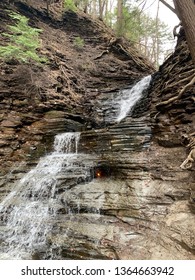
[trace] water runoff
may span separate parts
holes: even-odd
[[[36,167],[26,174],[16,185],[13,190],[4,200],[0,205],[1,221],[2,221],[0,241],[1,240],[0,258],[5,259],[30,259],[34,251],[41,248],[43,249],[46,245],[48,232],[51,232],[53,226],[52,222],[55,216],[55,206],[57,205],[56,190],[58,183],[58,176],[62,171],[65,178],[72,177],[81,179],[81,176],[84,180],[89,175],[88,170],[79,159],[78,150],[78,145],[80,133],[64,133],[56,136],[54,142],[53,153],[42,158],[40,160]]]
[[[119,92],[113,94],[109,100],[103,101],[103,107],[101,103],[101,105],[103,108],[105,112],[104,113],[104,118],[106,123],[112,123],[110,124],[119,123],[129,115],[130,115],[133,109],[136,104],[141,98],[143,93],[148,87],[150,83],[151,79],[151,75],[145,77],[136,83],[133,87],[120,90]]]
[[[59,175],[63,173],[63,177],[72,177],[85,179],[90,176],[90,167],[84,164],[85,160],[89,162],[89,155],[84,155],[80,156],[78,152],[78,148],[80,133],[76,132],[58,134],[54,140],[53,149],[52,153],[40,159],[36,167],[23,176],[16,184],[10,193],[0,204],[0,219],[1,223],[0,244],[0,259],[31,259],[33,254],[37,250],[44,249],[47,245],[47,236],[51,233],[56,213],[55,207],[58,203],[56,193],[59,183],[58,179]],[[120,92],[120,96],[113,101],[119,109],[114,121],[119,122],[126,117],[136,103],[141,98],[143,90],[147,88],[150,82],[151,77],[147,76],[130,89],[127,89]]]

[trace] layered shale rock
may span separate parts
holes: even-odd
[[[1,33],[7,32],[7,25],[11,23],[7,9],[15,10],[28,17],[30,25],[42,29],[41,39],[42,45],[39,52],[47,57],[49,61],[48,65],[21,65],[18,61],[12,60],[2,63],[0,69],[1,73],[0,80],[1,91],[0,120],[1,133],[0,138],[0,151],[1,157],[0,164],[3,168],[2,172],[5,173],[10,169],[13,162],[19,162],[28,160],[30,156],[37,157],[49,150],[49,143],[57,133],[67,131],[78,131],[95,126],[101,126],[101,121],[94,113],[94,101],[101,92],[107,92],[132,83],[152,71],[152,68],[146,60],[140,56],[134,47],[129,45],[126,41],[117,41],[111,31],[107,29],[101,21],[94,21],[88,16],[84,14],[78,14],[71,12],[53,11],[51,16],[47,16],[44,3],[37,1],[29,1],[28,5],[23,1],[15,1],[9,6],[8,0],[0,4],[1,22]],[[78,36],[84,43],[83,48],[77,48],[75,40]],[[1,40],[6,40],[2,35]],[[56,18],[60,14],[62,18]]]
[[[31,259],[195,259],[195,225],[194,166],[189,170],[183,170],[179,167],[185,158],[185,149],[182,143],[182,135],[191,133],[194,127],[194,107],[192,101],[193,88],[186,92],[183,97],[167,107],[158,104],[171,97],[173,93],[183,86],[183,81],[194,70],[185,40],[180,38],[176,50],[160,68],[153,78],[150,88],[126,118],[120,122],[113,119],[118,109],[112,101],[120,94],[119,89],[130,87],[139,80],[153,71],[152,67],[124,40],[119,40],[98,21],[93,21],[86,15],[67,12],[61,17],[53,10],[49,18],[40,1],[31,1],[29,6],[23,1],[18,1],[11,8],[19,11],[30,18],[30,24],[43,29],[41,53],[49,57],[49,65],[44,66],[38,65],[22,66],[16,60],[1,64],[1,92],[0,119],[1,128],[0,141],[1,167],[0,182],[1,201],[16,187],[15,183],[35,165],[40,157],[51,152],[54,135],[68,131],[81,131],[81,135],[78,150],[80,154],[70,170],[66,173],[64,168],[56,177],[55,202],[50,211],[56,214],[50,219],[51,229],[47,235],[45,245],[35,250],[31,255]],[[10,21],[4,6],[1,2],[1,21],[2,31],[6,31],[6,25]],[[85,41],[82,49],[75,48],[75,39],[78,35]],[[5,219],[1,224],[3,234]]]
[[[186,138],[194,133],[195,121],[195,108],[194,103],[195,89],[193,84],[185,89],[180,97],[180,93],[191,80],[195,73],[195,68],[188,48],[183,29],[181,29],[175,51],[164,63],[159,69],[159,71],[154,74],[149,94],[151,98],[151,119],[153,123],[153,131],[155,135],[155,139],[160,146],[171,147],[186,145]],[[172,99],[174,100],[171,102],[167,102]]]

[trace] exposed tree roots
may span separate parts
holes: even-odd
[[[185,169],[190,169],[195,161],[195,131],[193,134],[192,132],[189,136],[187,135],[183,135],[184,140],[186,138],[188,142],[187,147],[188,149],[189,147],[190,151],[187,157],[184,161],[180,166],[180,168]]]
[[[161,108],[159,107],[165,106],[181,98],[184,93],[192,86],[195,84],[195,74],[193,73],[194,74],[189,77],[182,79],[179,83],[181,82],[189,81],[181,90],[177,96],[172,97],[167,100],[161,102],[156,105],[156,108]],[[177,83],[172,84],[167,87],[167,88],[171,88],[177,85],[178,83],[177,81]]]
[[[104,50],[101,54],[95,57],[94,60],[100,59],[102,56],[109,53],[109,50]]]
[[[194,171],[195,163],[195,117],[195,68],[188,47],[183,29],[180,28],[175,52],[168,57],[157,73],[153,75],[151,91],[151,95],[149,91],[149,96],[151,96],[151,108],[153,109],[151,116],[153,122],[155,139],[161,145],[167,147],[171,144],[172,146],[181,144],[186,147],[186,153],[185,160],[179,164],[182,169]],[[167,140],[164,141],[166,134]]]

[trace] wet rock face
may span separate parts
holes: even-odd
[[[146,163],[145,152],[147,148],[150,144],[151,134],[151,130],[147,123],[147,119],[143,118],[138,119],[130,119],[129,121],[118,124],[102,129],[83,132],[81,136],[79,147],[80,151],[88,154],[93,153],[98,155],[100,171],[107,176],[106,173],[110,176],[127,179],[128,178],[138,178],[145,175],[145,171],[148,171]],[[97,168],[98,171],[98,165]]]
[[[90,19],[74,15],[74,25],[70,24],[72,19],[68,12],[62,23],[51,21],[55,28],[47,24],[48,19],[31,7],[25,12],[32,15],[32,21],[44,30],[42,52],[48,55],[51,62],[50,67],[43,68],[36,66],[22,68],[18,63],[2,64],[0,80],[2,91],[1,95],[0,114],[1,133],[0,138],[0,163],[2,167],[0,177],[0,201],[8,195],[15,182],[31,169],[42,155],[49,153],[52,149],[54,135],[67,131],[82,131],[78,151],[83,154],[82,163],[87,166],[88,177],[84,179],[75,178],[74,174],[67,179],[63,172],[58,176],[55,196],[58,202],[55,206],[56,215],[52,222],[52,229],[47,237],[46,247],[37,249],[32,255],[32,259],[195,259],[195,224],[194,169],[182,171],[179,166],[185,158],[185,149],[181,145],[178,135],[185,130],[186,125],[189,132],[194,126],[193,105],[189,103],[191,98],[189,91],[183,99],[172,106],[170,111],[158,111],[155,106],[161,96],[163,86],[169,78],[169,74],[163,66],[156,75],[150,90],[151,110],[147,112],[148,100],[144,99],[135,108],[133,116],[128,116],[122,123],[106,122],[105,115],[110,109],[110,101],[119,89],[132,84],[152,70],[141,58],[136,66],[131,57],[131,51],[123,41],[125,52],[120,49],[121,42],[115,40],[111,43],[113,36],[102,31],[100,23],[91,23]],[[72,47],[75,36],[84,36],[85,44],[83,53]],[[181,52],[181,57],[173,55],[175,76],[179,75],[182,58],[182,48],[176,52]],[[185,69],[191,70],[189,53],[184,52]],[[87,34],[83,33],[89,22],[93,26]],[[80,20],[84,26],[73,33],[75,24],[78,28]],[[66,48],[62,48],[59,38],[63,41]],[[111,110],[114,115],[116,109],[113,105]],[[93,36],[97,28],[99,36]],[[101,57],[103,50],[109,50]],[[48,46],[48,41],[56,44]],[[172,64],[171,58],[166,62]]]
[[[60,194],[60,207],[54,228],[49,239],[51,246],[51,253],[50,258],[75,259],[195,259],[194,245],[195,223],[193,207],[194,203],[193,197],[194,181],[190,175],[189,171],[182,171],[179,167],[178,162],[182,161],[183,153],[183,147],[172,147],[168,148],[160,147],[151,141],[151,131],[147,118],[135,119],[128,118],[120,124],[103,129],[82,133],[79,148],[85,153],[85,157],[91,153],[94,158],[94,173],[96,178],[90,182],[73,186]],[[118,132],[120,129],[120,137]],[[148,140],[144,143],[148,136]]]
[[[101,255],[110,259],[194,259],[194,242],[192,237],[194,234],[194,218],[193,214],[189,212],[187,200],[190,194],[187,185],[170,182],[156,181],[149,179],[141,180],[115,180],[108,178],[106,179],[97,179],[86,185],[78,185],[61,195],[61,199],[62,203],[68,204],[73,214],[66,214],[66,222],[63,215],[60,216],[55,228],[56,233],[51,238],[54,245],[54,251],[56,250],[55,246],[60,245],[63,251],[69,251],[69,258],[77,259],[79,250],[88,246],[88,256],[82,255],[79,258],[90,259],[97,258]],[[189,230],[185,231],[186,225]],[[65,257],[62,253],[61,258]]]
[[[0,123],[1,134],[0,135],[0,152],[1,156],[0,165],[2,165],[5,172],[10,168],[13,162],[21,162],[29,159],[29,157],[38,158],[50,149],[49,144],[53,139],[52,137],[58,133],[66,131],[78,131],[81,129],[83,120],[72,112],[70,113],[67,108],[66,112],[62,109],[63,105],[62,101],[53,96],[44,97],[43,81],[47,82],[46,76],[40,72],[40,68],[34,65],[30,70],[28,66],[14,65],[9,66],[4,65],[2,71],[1,80],[1,86]],[[6,72],[9,67],[13,70],[11,74]],[[37,77],[37,70],[39,72],[40,78]],[[52,107],[54,103],[56,107]]]
[[[63,173],[59,175],[59,179],[56,190],[57,202],[55,206],[56,214],[53,224],[53,228],[47,236],[47,248],[41,248],[34,253],[33,258],[38,259],[195,259],[194,250],[194,239],[195,229],[193,192],[194,184],[187,171],[182,171],[178,166],[178,161],[182,160],[182,147],[168,148],[160,147],[150,141],[145,145],[139,137],[151,137],[147,118],[133,119],[129,117],[122,123],[102,129],[82,133],[78,149],[82,152],[82,163],[94,168],[89,179],[75,183],[73,178],[64,182]],[[119,134],[121,129],[120,138],[115,139]],[[112,139],[116,145],[112,145]],[[99,140],[97,134],[99,132]]]

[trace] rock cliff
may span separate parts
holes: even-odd
[[[52,136],[61,131],[76,131],[89,127],[101,125],[101,120],[96,119],[93,115],[93,100],[102,92],[107,92],[118,89],[137,80],[152,71],[152,66],[137,53],[136,49],[125,42],[118,41],[111,32],[104,25],[101,21],[94,21],[85,14],[78,14],[71,12],[61,13],[59,9],[53,11],[52,16],[48,18],[44,5],[37,1],[30,1],[30,6],[23,1],[16,1],[11,5],[6,0],[1,5],[1,32],[7,31],[6,27],[10,22],[7,9],[19,11],[30,19],[30,25],[43,29],[41,36],[42,44],[40,52],[48,57],[50,63],[46,66],[38,65],[22,65],[13,60],[6,63],[1,63],[1,106],[0,111],[1,133],[0,143],[1,165],[6,173],[12,163],[20,162],[27,159],[33,152],[33,157],[38,157],[48,149],[46,144]],[[80,38],[84,42],[82,46],[77,45],[75,38]],[[60,20],[56,17],[61,15]],[[2,35],[1,39],[6,40]]]
[[[190,169],[182,170],[180,165],[186,157],[186,152],[184,135],[192,135],[195,124],[193,96],[195,87],[191,88],[179,99],[165,107],[159,103],[168,99],[185,85],[185,80],[194,69],[183,33],[179,38],[175,51],[153,76],[152,83],[132,112],[125,119],[118,123],[106,119],[106,113],[115,114],[116,109],[112,102],[118,95],[120,89],[130,87],[143,77],[154,72],[152,66],[138,53],[136,49],[123,39],[116,39],[111,31],[106,28],[102,22],[93,20],[87,15],[80,13],[66,12],[59,18],[59,10],[53,10],[49,18],[40,1],[30,1],[29,6],[22,1],[16,1],[8,7],[18,11],[30,18],[30,24],[42,29],[42,46],[39,52],[49,57],[49,64],[45,66],[39,65],[22,65],[13,60],[0,65],[1,100],[0,109],[0,152],[1,178],[0,185],[1,201],[9,193],[18,179],[37,163],[38,159],[51,151],[54,135],[63,132],[80,131],[81,135],[78,150],[85,156],[78,165],[84,164],[90,168],[91,177],[81,181],[79,177],[66,177],[65,173],[58,175],[56,215],[52,230],[47,237],[47,247],[37,249],[32,255],[32,259],[195,259],[195,231],[194,206],[195,201],[194,164]],[[0,6],[2,31],[6,30],[6,25],[10,20],[5,9],[5,0]],[[76,45],[77,36],[85,41],[83,47]]]

